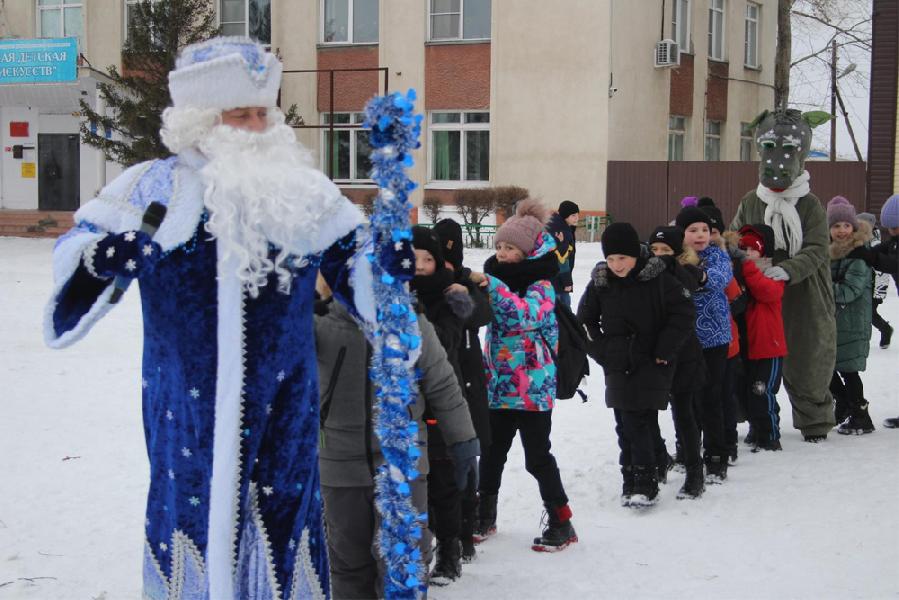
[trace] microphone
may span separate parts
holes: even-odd
[[[142,217],[142,224],[139,231],[146,233],[152,238],[155,234],[166,215],[167,206],[155,201],[150,203]],[[120,300],[130,284],[133,278],[117,275],[114,280],[114,289],[109,299],[109,304],[117,304]]]

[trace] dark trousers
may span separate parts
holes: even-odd
[[[737,430],[737,425],[739,418],[739,411],[737,395],[737,388],[742,368],[740,354],[727,359],[722,387],[722,409],[725,445],[729,448],[737,446],[738,435]]]
[[[747,360],[745,364],[746,377],[743,395],[750,422],[758,440],[774,441],[780,439],[779,416],[780,408],[776,397],[781,385],[782,377],[783,357],[755,360]]]
[[[550,452],[551,444],[550,440],[552,411],[535,411],[490,409],[491,445],[487,453],[482,456],[480,462],[480,483],[479,490],[482,495],[495,495],[499,493],[504,466],[515,435],[519,432],[525,457],[525,468],[537,481],[541,497],[544,503],[554,506],[564,506],[569,502],[563,487],[555,458]]]
[[[448,459],[431,459],[428,480],[429,525],[438,541],[461,537],[471,537],[477,512],[477,489],[471,485],[460,493],[455,482],[455,470],[453,461]]]
[[[723,410],[723,386],[727,361],[728,344],[702,350],[707,370],[707,380],[706,385],[700,393],[700,408],[699,421],[701,425],[703,438],[703,446],[706,457],[716,456],[723,457],[727,455],[724,431]]]
[[[630,411],[615,409],[614,414],[620,451],[619,462],[620,466],[641,466],[654,467],[656,463],[656,450],[654,429],[657,430],[658,410]]]
[[[383,580],[385,568],[378,551],[376,534],[380,525],[380,518],[374,503],[375,486],[355,487],[333,487],[321,485],[330,567],[332,596],[335,600],[350,599],[366,599],[383,597]],[[422,476],[411,483],[413,506],[421,513],[427,508],[427,485]],[[419,547],[425,569],[431,563],[431,536],[423,526]]]
[[[694,466],[701,463],[701,445],[700,428],[698,424],[697,393],[690,391],[684,392],[673,392],[671,396],[671,411],[678,444],[684,464],[688,466]]]
[[[882,333],[890,328],[890,324],[879,314],[878,309],[879,306],[883,301],[874,300],[872,304],[872,325],[881,333]]]
[[[835,400],[838,414],[842,408],[844,414],[848,414],[853,407],[862,406],[865,402],[864,397],[863,384],[858,372],[852,372],[834,371],[829,388]]]

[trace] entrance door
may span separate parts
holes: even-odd
[[[38,134],[38,193],[40,210],[58,210],[73,211],[78,209],[80,204],[80,154],[78,134]]]

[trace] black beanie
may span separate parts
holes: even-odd
[[[567,200],[560,203],[557,213],[564,219],[572,215],[581,212],[577,204],[573,202]]]
[[[641,254],[641,246],[638,234],[631,224],[624,222],[617,222],[609,225],[602,234],[601,243],[603,252],[606,257],[614,254],[618,254],[640,258]]]
[[[412,227],[413,245],[415,249],[424,250],[430,253],[437,264],[437,270],[444,268],[444,259],[439,239],[432,229],[419,225]]]
[[[667,245],[671,248],[675,255],[681,254],[683,250],[684,231],[679,227],[673,226],[660,226],[654,230],[648,241],[650,246],[654,243],[663,243]]]
[[[439,240],[443,254],[446,260],[451,263],[456,271],[461,270],[463,265],[463,238],[461,226],[455,221],[451,219],[444,219],[435,224],[433,231]]]
[[[700,222],[707,224],[711,230],[712,224],[710,216],[704,210],[694,206],[687,206],[679,212],[675,220],[675,224],[685,231],[691,224]]]
[[[725,232],[723,216],[719,208],[715,204],[712,198],[706,196],[699,199],[697,206],[707,214],[711,220],[710,229],[716,229],[721,233]]]

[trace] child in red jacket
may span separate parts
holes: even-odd
[[[765,277],[764,270],[770,265],[774,247],[774,232],[769,226],[762,224],[743,226],[739,232],[739,246],[746,254],[741,263],[742,276],[749,295],[745,313],[746,325],[746,337],[745,390],[746,406],[751,427],[754,433],[754,445],[752,452],[781,450],[779,422],[779,407],[776,396],[781,384],[783,359],[787,352],[782,316],[782,300],[786,283]]]

